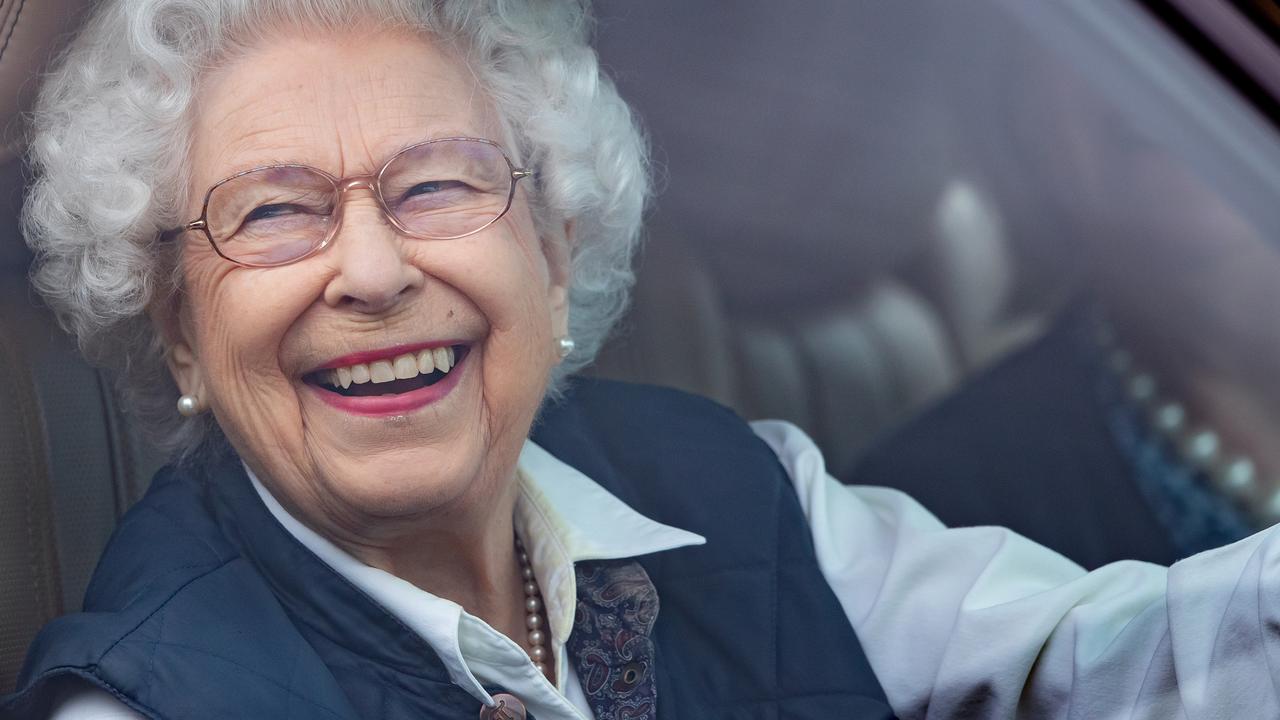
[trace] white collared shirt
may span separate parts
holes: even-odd
[[[1088,573],[1061,556],[1007,530],[993,527],[947,529],[908,496],[891,489],[843,486],[827,474],[820,451],[804,433],[786,422],[762,421],[752,427],[774,450],[791,478],[811,527],[819,566],[837,596],[895,710],[903,718],[949,718],[966,709],[965,717],[990,718],[1280,718],[1280,702],[1270,665],[1280,662],[1280,637],[1267,628],[1280,625],[1280,534],[1274,529],[1165,568],[1140,562],[1119,562]],[[589,479],[529,442],[520,456],[521,491],[515,516],[544,593],[561,687],[553,687],[534,668],[521,648],[462,608],[355,560],[290,517],[255,479],[255,486],[274,515],[306,546],[420,634],[442,658],[454,681],[484,702],[483,682],[500,684],[525,701],[539,720],[579,720],[592,717],[563,652],[577,598],[572,564],[579,560],[629,557],[703,542],[699,536],[646,519]],[[52,716],[58,720],[101,720],[139,717],[109,695],[87,685],[65,696]]]
[[[543,596],[559,687],[552,686],[534,666],[523,648],[457,604],[424,591],[385,571],[364,564],[291,516],[245,466],[255,488],[273,515],[303,545],[425,639],[438,654],[454,682],[486,705],[494,702],[482,684],[499,685],[523,701],[537,718],[592,718],[576,674],[570,671],[564,648],[572,628],[577,600],[575,562],[627,558],[706,542],[701,536],[661,524],[643,516],[576,470],[528,440],[522,450],[518,465],[519,494],[515,509],[516,532],[525,542]]]

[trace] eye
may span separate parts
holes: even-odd
[[[452,190],[456,191],[465,189],[467,187],[465,183],[455,180],[433,180],[418,183],[406,190],[402,195],[402,199],[408,199],[417,196],[436,194]]]
[[[246,223],[258,220],[264,220],[276,218],[296,213],[306,212],[305,208],[295,204],[266,204],[255,208],[246,215],[245,220]]]

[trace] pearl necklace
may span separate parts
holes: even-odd
[[[517,558],[520,565],[524,596],[524,607],[526,614],[527,641],[530,647],[528,654],[536,669],[549,679],[549,662],[550,654],[546,646],[546,624],[543,614],[543,604],[535,575],[527,552],[518,535],[515,540]]]
[[[1118,344],[1113,328],[1104,320],[1099,320],[1097,341],[1105,352],[1109,366],[1117,375],[1127,398],[1142,410],[1153,428],[1170,443],[1185,464],[1204,473],[1214,488],[1242,508],[1258,527],[1267,527],[1280,521],[1280,491],[1275,484],[1263,485],[1254,461],[1246,454],[1227,451],[1219,433],[1206,424],[1192,422],[1183,404],[1160,392],[1159,384],[1154,376],[1140,367],[1130,352]]]

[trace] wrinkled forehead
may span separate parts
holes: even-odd
[[[297,163],[315,166],[338,177],[372,172],[396,151],[419,141],[438,137],[461,136],[489,138],[505,144],[506,137],[492,103],[458,52],[443,43],[403,31],[350,35],[286,35],[244,50],[205,77],[195,106],[190,160],[192,192],[197,195],[214,182],[242,170],[266,164]]]

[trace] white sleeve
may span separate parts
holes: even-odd
[[[844,486],[827,474],[820,451],[801,430],[783,421],[753,422],[753,430],[772,447],[791,477],[812,530],[818,563],[843,607],[893,708],[903,718],[1160,718],[1280,718],[1280,622],[1277,610],[1280,541],[1271,530],[1166,567],[1134,561],[1118,562],[1088,573],[1062,556],[1008,530],[992,527],[947,529],[918,503],[896,489]]]
[[[145,720],[144,716],[131,709],[117,698],[106,691],[86,681],[81,681],[70,686],[55,700],[50,716],[50,720]]]

